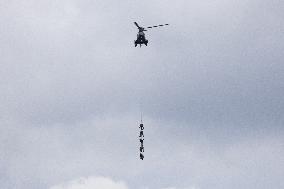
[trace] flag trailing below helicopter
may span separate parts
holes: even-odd
[[[140,130],[139,138],[140,144],[140,150],[139,148],[140,152],[140,159],[143,160],[144,158],[144,153],[143,155],[144,151],[144,126],[142,122],[142,118],[141,121],[141,122],[139,126]]]

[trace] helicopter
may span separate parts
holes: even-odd
[[[141,48],[142,43],[143,45],[144,43],[147,47],[148,41],[145,37],[145,33],[143,32],[148,30],[146,30],[142,27],[141,27],[136,23],[138,22],[134,22],[134,23],[137,27],[139,31],[137,35],[137,40],[134,40],[135,47],[139,44]],[[152,28],[164,26],[168,25],[170,24],[161,24],[163,25],[158,25],[147,27],[145,28],[150,28],[148,29]]]

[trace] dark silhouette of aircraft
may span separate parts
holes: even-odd
[[[136,48],[137,44],[141,45],[140,46],[140,48],[142,44],[145,44],[147,47],[148,41],[145,37],[145,35],[144,31],[148,31],[146,30],[142,27],[140,27],[135,21],[134,23],[137,27],[139,31],[137,35],[137,39],[134,42]],[[170,24],[161,24],[163,25],[159,25],[147,27],[145,28],[150,28],[148,29],[152,28],[164,26],[165,26]]]

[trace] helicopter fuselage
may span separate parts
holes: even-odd
[[[147,47],[148,41],[145,37],[145,33],[144,32],[140,30],[137,35],[137,40],[134,41],[135,45],[136,48],[137,44],[141,45],[140,46],[140,48],[142,44],[145,44]]]

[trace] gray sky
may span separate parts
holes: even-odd
[[[200,1],[184,0],[145,1],[81,0],[1,0],[0,13],[0,105],[0,186],[7,189],[180,189],[252,189],[284,188],[284,128],[284,64],[284,3],[279,0],[245,0],[241,1],[225,0],[204,0]],[[133,43],[137,32],[134,21],[143,26],[170,23],[168,27],[154,29],[145,33],[149,43],[148,47],[135,48]],[[145,132],[145,161],[138,160],[140,108],[144,114]]]

